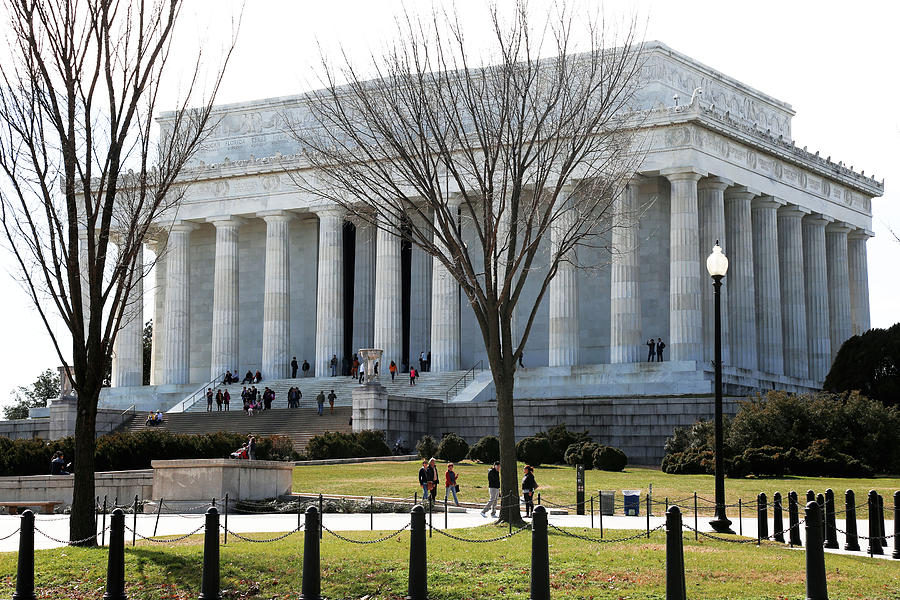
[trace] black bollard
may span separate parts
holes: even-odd
[[[126,600],[124,569],[124,548],[125,514],[122,509],[118,508],[113,511],[110,522],[110,534],[108,556],[108,567],[106,591],[103,596],[103,600]]]
[[[826,526],[824,547],[830,549],[838,549],[839,545],[837,539],[836,522],[834,493],[832,489],[828,488],[825,493],[825,510]]]
[[[219,513],[215,507],[210,507],[206,512],[204,543],[203,567],[199,600],[221,600],[220,585],[219,538]]]
[[[759,493],[757,497],[757,514],[758,536],[758,541],[768,538],[768,522],[767,497],[765,493]]]
[[[773,496],[773,528],[774,540],[785,544],[783,521],[782,497],[780,492],[775,492]]]
[[[858,537],[856,517],[855,495],[852,489],[848,489],[845,493],[846,523],[845,525],[846,531],[846,538],[844,550],[851,551],[859,551],[860,547],[858,541]]]
[[[102,517],[101,540],[101,546],[105,545],[106,518],[107,508],[107,494],[104,497]]]
[[[789,537],[791,546],[802,546],[799,530],[799,515],[798,496],[795,491],[791,491],[788,496],[789,528],[790,526]]]
[[[549,563],[548,530],[547,510],[542,506],[536,506],[532,515],[532,545],[530,591],[530,600],[550,600]]]
[[[139,504],[139,496],[135,495],[133,507],[133,521],[132,533],[133,535],[132,544],[133,548],[136,544],[137,526],[137,516]]]
[[[324,513],[323,506],[323,497],[321,493],[319,495],[318,502],[319,506],[318,511],[318,527],[319,539],[321,540],[323,536],[323,529],[322,529]]]
[[[882,555],[883,551],[881,547],[878,524],[878,502],[876,490],[870,490],[868,497],[868,535],[869,539],[868,546],[868,553],[871,555]]]
[[[884,499],[882,495],[878,494],[878,512],[879,530],[880,540],[882,548],[887,547],[887,541],[885,528],[884,507]]]
[[[320,514],[316,506],[311,506],[306,509],[305,518],[304,549],[303,560],[302,585],[300,599],[305,600],[321,600],[320,547]]]
[[[807,541],[806,552],[806,600],[828,600],[825,564],[821,524],[821,508],[817,502],[809,502],[806,506],[806,526],[805,524]]]
[[[427,596],[427,555],[425,529],[425,509],[420,505],[416,505],[411,511],[410,543],[408,589],[407,600],[425,600]]]
[[[893,498],[894,503],[893,518],[894,528],[893,532],[894,540],[894,549],[892,553],[892,559],[900,559],[900,491],[895,491]]]
[[[542,504],[541,499],[541,494],[542,493],[538,492],[537,499],[537,505],[541,505]]]
[[[826,536],[825,509],[825,501],[824,494],[818,494],[816,501],[819,506],[820,510],[819,514],[820,516],[821,538],[824,543]]]
[[[739,535],[743,536],[742,523],[742,500],[740,497],[738,501],[739,517]]]
[[[686,585],[684,569],[684,559],[682,529],[682,516],[680,510],[677,506],[671,506],[666,512],[666,600],[686,600]]]
[[[806,498],[807,502],[815,502],[816,500],[816,495],[814,491],[810,489],[807,492]]]
[[[224,499],[224,522],[223,535],[224,539],[223,544],[227,546],[228,528],[228,513],[229,495],[230,494],[226,493]]]
[[[32,511],[27,509],[21,514],[20,524],[18,557],[16,581],[16,589],[11,600],[35,600],[34,585],[34,526],[35,518]]]

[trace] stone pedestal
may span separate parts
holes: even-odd
[[[221,500],[227,492],[230,501],[249,500],[262,500],[280,497],[291,493],[292,485],[293,462],[225,459],[193,459],[189,460],[155,460],[150,463],[153,469],[153,499],[163,498],[166,505],[175,508],[190,503],[194,505],[215,498]]]
[[[352,394],[352,409],[353,431],[374,430],[386,431],[388,427],[388,392],[379,382],[375,381],[353,389]]]

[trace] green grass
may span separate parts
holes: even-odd
[[[409,461],[294,467],[293,488],[295,492],[410,497],[419,492],[417,475],[420,461]],[[864,503],[869,489],[875,489],[885,497],[887,514],[895,490],[900,489],[900,477],[881,477],[868,479],[788,477],[779,479],[726,479],[726,501],[730,504],[737,503],[739,498],[755,507],[757,493],[765,492],[770,501],[775,491],[782,493],[786,510],[788,491],[795,490],[804,504],[806,491],[811,488],[818,494],[831,487],[835,492],[838,511],[844,507],[844,491],[854,489],[857,504]],[[621,501],[621,489],[640,489],[644,495],[652,482],[654,499],[662,501],[667,497],[673,502],[693,497],[693,493],[710,500],[714,500],[714,477],[709,475],[669,475],[656,469],[629,467],[624,472],[616,473],[593,470],[586,471],[586,489],[589,495],[600,489],[617,491],[617,501]],[[543,500],[561,504],[575,503],[575,469],[567,466],[542,466],[534,471]],[[487,497],[487,465],[465,461],[455,465],[461,488],[460,501],[483,502]],[[857,516],[863,519],[868,513],[863,508]],[[445,467],[441,464],[441,482]],[[518,478],[522,476],[520,463]]]
[[[651,538],[608,544],[592,544],[551,532],[550,563],[552,594],[555,599],[661,599],[665,597],[665,536],[655,531]],[[695,599],[804,599],[804,553],[769,544],[736,545],[685,536],[687,596]],[[524,532],[508,540],[483,544],[457,542],[436,534],[428,542],[429,595],[435,599],[528,598],[531,533]],[[321,548],[323,594],[331,599],[346,598],[398,599],[406,594],[409,536],[405,531],[390,541],[364,546],[342,542],[326,533]],[[250,598],[289,600],[299,598],[302,569],[303,534],[296,534],[281,542],[258,544],[240,542],[221,547],[222,596],[227,599]],[[131,600],[193,599],[198,597],[203,541],[195,536],[183,542],[164,544],[139,543],[136,548],[126,547],[126,590]],[[36,581],[39,598],[100,598],[104,590],[107,550],[63,548],[36,552]],[[900,562],[827,554],[826,561],[829,593],[832,599],[900,600]],[[0,597],[9,598],[14,589],[16,553],[1,553],[0,558]],[[491,525],[453,532],[471,538],[493,537],[506,530]],[[380,532],[349,533],[356,539],[375,539]],[[597,531],[569,530],[597,537]],[[631,532],[615,532],[618,537]]]

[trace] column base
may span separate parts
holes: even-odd
[[[714,519],[709,522],[710,525],[716,533],[725,534],[730,534],[734,535],[736,533],[731,529],[732,521],[727,518],[723,516],[719,518]]]

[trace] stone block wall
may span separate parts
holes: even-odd
[[[7,501],[62,501],[66,507],[72,503],[74,475],[53,476],[49,475],[37,475],[35,476],[16,476],[0,478],[0,499]],[[136,494],[140,499],[150,499],[152,495],[153,475],[150,469],[108,472],[99,472],[95,474],[95,495],[99,496],[101,502],[106,495],[110,505],[117,497],[120,504],[132,502]]]
[[[50,431],[50,420],[47,418],[31,419],[0,421],[0,437],[6,437],[10,439],[33,439],[38,438],[45,439],[49,439]]]

